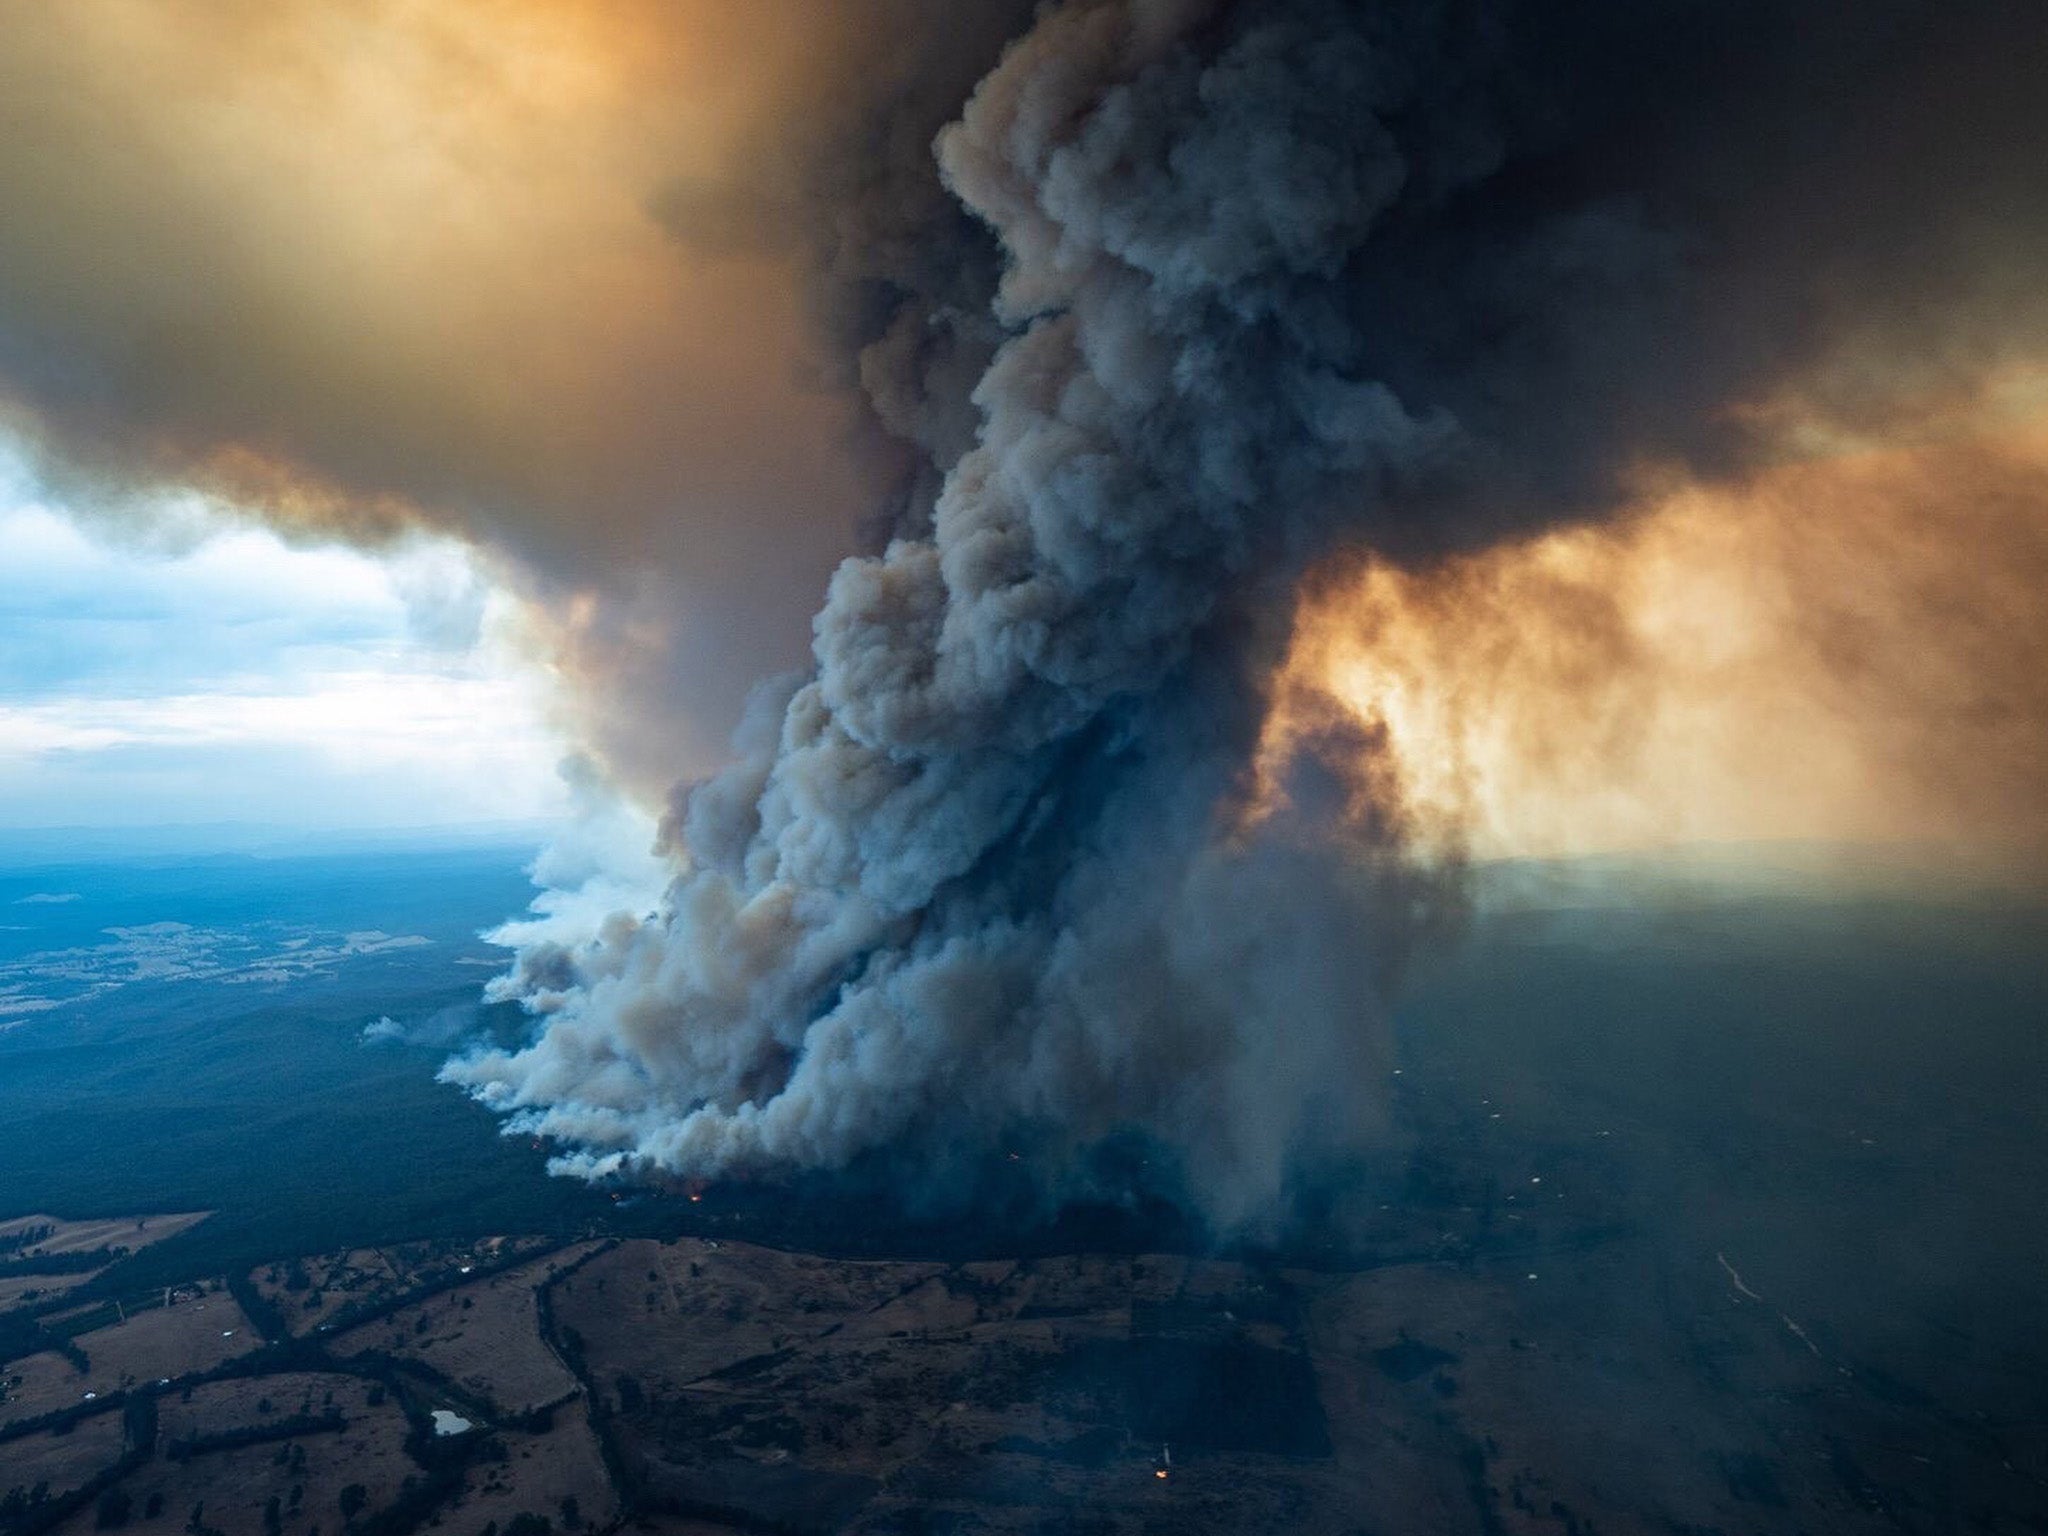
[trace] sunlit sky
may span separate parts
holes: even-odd
[[[113,525],[51,502],[16,461],[0,456],[0,827],[127,826],[237,822],[311,828],[404,827],[534,821],[558,816],[567,800],[557,767],[568,749],[547,723],[548,676],[516,644],[513,604],[454,542],[422,540],[381,555],[333,547],[291,548],[267,531],[174,514],[148,529]]]

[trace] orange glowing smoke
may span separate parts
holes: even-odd
[[[815,344],[788,252],[753,234],[747,212],[784,194],[787,124],[880,50],[853,9],[812,0],[755,8],[698,0],[161,0],[0,0],[0,90],[11,124],[0,144],[0,267],[19,313],[34,315],[38,357],[0,381],[0,427],[92,479],[78,506],[118,505],[104,488],[188,484],[293,531],[387,538],[422,520],[484,545],[544,609],[537,637],[566,668],[632,686],[562,690],[589,734],[655,791],[722,756],[726,720],[752,677],[798,659],[810,611],[846,537],[818,508],[860,505],[864,481],[845,449],[846,402],[803,382]],[[726,694],[668,707],[684,627],[697,624],[691,687]],[[662,213],[675,188],[688,189],[687,213]],[[703,706],[707,734],[680,742]]]
[[[1990,855],[2039,852],[2048,838],[2048,416],[2018,419],[2009,404],[1904,443],[1836,445],[1734,484],[1667,488],[1619,524],[1564,531],[1416,572],[1356,559],[1322,571],[1302,603],[1256,765],[1255,816],[1275,805],[1302,740],[1338,716],[1373,750],[1358,754],[1352,793],[1388,802],[1402,831],[1421,847],[1486,856],[1543,855],[1685,843],[1793,838],[1962,845]]]
[[[267,510],[290,516],[287,476],[297,475],[303,512],[374,513],[374,492],[429,489],[383,483],[416,458],[474,497],[510,462],[588,520],[614,516],[592,478],[639,467],[675,478],[674,446],[639,432],[652,393],[680,388],[664,375],[686,362],[721,385],[664,401],[663,430],[707,451],[759,419],[750,409],[802,410],[803,398],[772,370],[796,352],[798,318],[777,274],[756,261],[690,259],[647,206],[667,182],[738,183],[757,138],[806,69],[803,18],[740,21],[707,0],[614,0],[569,7],[552,0],[445,0],[434,6],[299,0],[263,6],[82,0],[56,8],[0,0],[11,43],[0,77],[33,133],[0,158],[9,211],[52,253],[49,266],[12,274],[47,305],[49,325],[87,351],[121,358],[132,391],[176,363],[184,394],[166,382],[161,432],[215,445],[213,467]],[[66,167],[67,185],[48,185],[49,164]]]

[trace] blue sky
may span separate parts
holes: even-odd
[[[455,543],[421,541],[379,557],[343,548],[290,548],[269,532],[211,522],[191,507],[170,507],[149,526],[78,518],[47,500],[19,465],[0,456],[0,827],[141,826],[234,821],[314,828],[397,827],[547,819],[566,804],[556,766],[568,749],[547,724],[548,674],[520,652],[516,606]]]

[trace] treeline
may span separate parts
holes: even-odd
[[[14,1420],[0,1427],[0,1445],[19,1439],[43,1433],[63,1433],[84,1420],[123,1408],[129,1400],[129,1393],[116,1389],[89,1401],[83,1401],[30,1418]]]
[[[501,1441],[488,1432],[478,1431],[452,1436],[437,1435],[429,1413],[407,1404],[409,1429],[402,1448],[422,1469],[422,1474],[404,1478],[396,1498],[377,1513],[349,1525],[350,1536],[411,1536],[424,1525],[437,1520],[441,1507],[463,1491],[469,1467],[478,1462],[509,1460],[509,1454]]]
[[[389,1505],[352,1525],[353,1536],[411,1536],[450,1499],[461,1490],[465,1480],[466,1461],[441,1463],[419,1477],[409,1476],[402,1481],[398,1495]]]
[[[83,1274],[103,1268],[126,1256],[128,1250],[102,1247],[95,1249],[0,1259],[0,1279]]]
[[[602,1461],[624,1516],[639,1513],[649,1509],[648,1486],[641,1468],[629,1460],[623,1448],[609,1400],[590,1375],[584,1338],[572,1327],[560,1323],[554,1308],[553,1286],[583,1266],[617,1246],[616,1239],[593,1250],[580,1261],[535,1290],[537,1325],[543,1341],[552,1349],[583,1388],[589,1423],[597,1440]]]
[[[27,1498],[9,1514],[17,1489],[0,1502],[0,1529],[7,1536],[40,1536],[89,1506],[153,1456],[157,1430],[157,1411],[154,1396],[142,1394],[128,1398],[124,1405],[124,1451],[116,1461],[71,1490],[56,1497]]]
[[[416,1284],[382,1297],[346,1303],[324,1321],[321,1332],[341,1334],[447,1292],[491,1278],[560,1251],[571,1240],[563,1239],[546,1246],[515,1250],[492,1261],[473,1263],[465,1275],[456,1259],[446,1258],[430,1269],[422,1268]],[[293,1326],[282,1310],[252,1282],[248,1270],[229,1273],[226,1286],[251,1323],[268,1339],[275,1341],[293,1337]],[[293,1259],[285,1271],[275,1264],[268,1266],[273,1275],[283,1273],[288,1292],[310,1287],[301,1259]],[[305,1278],[305,1287],[295,1283]]]
[[[345,1430],[350,1422],[338,1409],[318,1414],[302,1413],[264,1423],[249,1425],[210,1434],[195,1434],[168,1441],[163,1449],[167,1459],[177,1462],[187,1461],[200,1456],[319,1433],[337,1433]]]
[[[68,1335],[52,1332],[31,1312],[16,1311],[0,1315],[0,1361],[11,1362],[37,1353],[54,1351],[62,1355],[82,1373],[90,1369],[89,1356]]]
[[[232,1271],[226,1276],[226,1288],[251,1325],[268,1342],[280,1341],[291,1337],[289,1325],[279,1309],[252,1283],[246,1272]]]
[[[49,1223],[40,1223],[0,1237],[0,1255],[18,1253],[25,1248],[41,1242],[54,1235],[55,1227]]]
[[[411,1288],[383,1297],[344,1304],[326,1320],[326,1330],[339,1334],[386,1317],[450,1291],[486,1280],[561,1252],[573,1239],[566,1239],[552,1245],[502,1255],[492,1262],[472,1264],[470,1273],[464,1275],[452,1260],[428,1272]]]

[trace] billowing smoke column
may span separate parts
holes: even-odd
[[[1383,985],[1409,943],[1452,899],[1442,880],[1402,862],[1400,801],[1357,727],[1303,732],[1279,802],[1248,805],[1247,771],[1293,585],[1307,562],[1352,539],[1420,558],[1611,506],[1645,463],[1728,471],[1759,451],[1752,425],[1729,411],[1791,380],[1867,418],[1887,397],[1868,367],[1919,336],[1938,285],[1945,360],[1984,360],[1991,313],[2025,346],[2040,316],[1971,220],[1995,211],[2004,242],[2041,227],[2041,184],[2016,131],[2041,114],[2010,49],[2043,33],[2021,9],[1965,6],[1935,24],[1910,7],[1595,7],[1531,17],[1500,6],[1343,5],[1333,0],[1074,0],[1018,38],[936,143],[945,188],[999,239],[1004,263],[988,316],[906,301],[933,347],[895,326],[862,360],[884,418],[930,453],[935,493],[909,500],[884,551],[841,566],[815,623],[814,670],[759,695],[735,767],[678,795],[667,833],[681,872],[654,915],[617,917],[592,945],[528,949],[511,984],[546,1020],[528,1048],[453,1062],[447,1077],[567,1148],[560,1166],[588,1175],[838,1166],[885,1146],[940,1164],[1027,1137],[1043,1163],[1125,1129],[1177,1154],[1190,1188],[1225,1225],[1269,1214],[1291,1159],[1368,1132],[1385,1072]],[[970,416],[944,391],[986,335]]]
[[[2025,604],[2047,537],[2027,521],[2039,475],[1985,464],[1998,422],[1920,455],[1926,425],[1974,400],[2042,401],[2048,346],[2048,6],[2030,0],[863,0],[273,0],[261,7],[0,0],[0,347],[0,432],[71,505],[142,518],[168,486],[311,538],[396,539],[419,527],[465,539],[531,605],[594,763],[641,795],[713,764],[749,681],[800,656],[801,616],[863,522],[871,551],[833,576],[806,674],[756,693],[732,768],[676,796],[661,855],[669,892],[569,944],[532,937],[506,985],[541,1021],[526,1050],[458,1061],[448,1073],[593,1173],[839,1166],[894,1149],[939,1170],[1022,1146],[1056,1189],[1094,1143],[1130,1131],[1224,1224],[1269,1218],[1292,1161],[1369,1135],[1385,1075],[1384,996],[1405,952],[1458,898],[1387,725],[1278,673],[1306,576],[1371,567],[1437,596],[1408,615],[1478,645],[1452,598],[1514,549],[1689,486],[1812,530],[1786,571],[1850,572],[1875,536],[1901,575],[1874,620],[1857,597],[1801,605],[1777,631],[1871,658],[1856,695],[1921,692],[1983,718],[1929,765],[1997,745],[2001,797],[2031,799],[2045,729],[1986,732],[1981,720],[2042,711],[2035,689],[1952,685],[1917,640],[1966,608],[2002,643],[1934,646],[1964,674],[2034,663],[2001,615]],[[1875,522],[1787,459],[1850,441],[1903,451]],[[552,920],[638,887],[594,880],[542,900]],[[1444,666],[1422,680],[1536,678],[1544,668]],[[1480,603],[1494,640],[1527,628]],[[1908,698],[1908,729],[1943,715]]]
[[[1368,910],[1388,882],[1370,859],[1232,827],[1227,794],[1256,717],[1230,699],[1234,663],[1197,654],[1240,584],[1279,567],[1341,482],[1360,495],[1422,475],[1455,434],[1347,367],[1348,334],[1319,313],[1320,293],[1399,193],[1408,168],[1368,101],[1400,97],[1363,35],[1326,36],[1300,14],[1246,29],[1205,62],[1185,42],[1196,8],[1102,5],[1057,14],[1016,47],[939,143],[947,184],[999,233],[1010,256],[996,304],[1010,334],[975,387],[980,437],[947,473],[927,530],[840,568],[815,627],[816,674],[764,701],[744,762],[684,796],[674,821],[685,872],[656,919],[616,930],[591,954],[526,956],[536,986],[574,973],[540,1042],[518,1055],[466,1059],[449,1072],[526,1128],[586,1147],[565,1160],[580,1172],[837,1163],[902,1138],[980,1141],[1031,1123],[1076,1141],[1133,1125],[1188,1150],[1199,1184],[1232,1213],[1271,1190],[1306,1106],[1327,1099],[1334,1123],[1352,1124],[1384,1073],[1372,1031],[1378,963]]]

